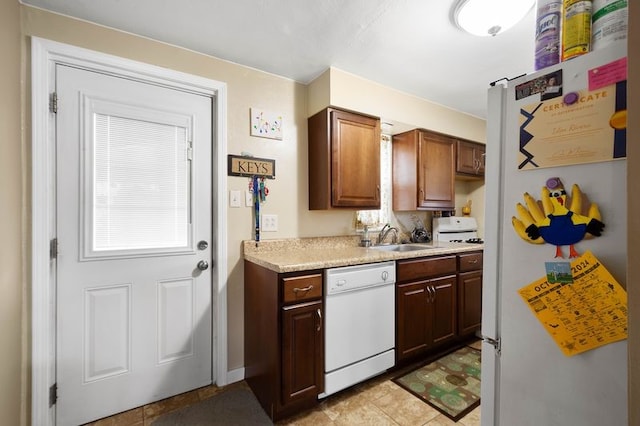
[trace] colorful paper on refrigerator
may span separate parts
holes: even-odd
[[[612,125],[612,120],[622,111],[626,111],[626,81],[591,91],[584,90],[567,93],[562,97],[527,105],[520,109],[518,170],[524,170],[607,161],[626,157],[626,126],[618,128]]]
[[[553,283],[546,276],[520,289],[519,294],[565,355],[572,356],[617,341],[627,339],[627,294],[623,288],[591,252],[588,252],[571,262],[573,281],[563,280]]]

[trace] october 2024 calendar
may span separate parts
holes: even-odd
[[[617,341],[627,339],[627,295],[625,290],[590,251],[572,261],[568,276],[548,272],[546,276],[520,289],[519,294],[565,355],[572,356]]]

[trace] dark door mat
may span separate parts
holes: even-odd
[[[152,422],[152,426],[181,426],[238,425],[273,425],[273,423],[264,411],[250,389],[242,386],[234,386],[228,390],[225,390],[208,399],[195,404],[164,415]]]

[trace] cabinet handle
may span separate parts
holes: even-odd
[[[427,303],[433,303],[434,299],[434,290],[433,286],[427,286],[426,289],[428,293],[428,298]]]
[[[478,263],[478,259],[471,259],[473,260],[468,260],[468,263],[472,264],[476,264]]]
[[[307,292],[313,289],[314,287],[312,284],[304,288],[296,288],[298,287],[293,288],[293,290],[295,293],[300,292]]]
[[[317,314],[318,320],[317,331],[320,331],[322,327],[322,315],[321,310],[319,307],[316,312]]]

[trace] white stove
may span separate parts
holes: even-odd
[[[476,219],[468,216],[459,217],[455,216],[448,217],[439,217],[433,218],[433,241],[452,242],[459,242],[483,244],[482,239],[478,238],[477,230],[478,228]]]

